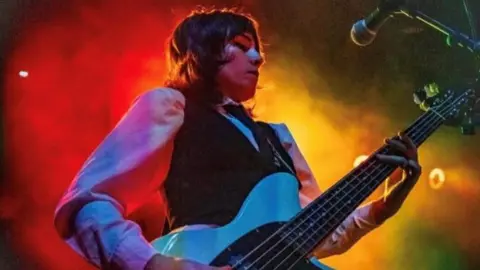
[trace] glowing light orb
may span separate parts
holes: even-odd
[[[429,184],[432,189],[440,189],[443,185],[446,180],[446,178],[445,174],[443,170],[439,168],[436,168],[432,170],[429,175]]]
[[[23,70],[19,72],[19,76],[23,78],[29,77],[27,76],[29,75],[28,71],[25,71]]]

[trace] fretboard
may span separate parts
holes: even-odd
[[[354,169],[318,198],[311,203],[281,229],[280,233],[287,243],[294,246],[296,250],[307,254],[333,231],[396,169],[396,166],[384,164],[378,161],[374,156],[379,153],[384,154],[392,152],[388,145],[384,145],[376,151],[365,161]],[[428,111],[421,116],[410,126],[403,133],[409,136],[418,148],[436,129],[437,131],[445,119],[435,111]]]

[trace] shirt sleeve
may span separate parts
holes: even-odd
[[[359,239],[379,225],[375,223],[372,213],[372,204],[366,204],[358,208],[347,217],[340,226],[315,248],[313,255],[318,258],[322,258],[342,253],[346,251],[356,243]],[[285,149],[292,158],[297,174],[298,178],[302,184],[302,188],[299,193],[301,207],[305,207],[322,193],[313,174],[288,128],[285,124],[270,124],[275,129],[280,140]]]
[[[163,88],[149,91],[142,94],[137,98],[125,115],[88,158],[61,199],[55,211],[54,222],[57,231],[73,249],[98,268],[143,269],[147,261],[157,252],[143,237],[139,225],[124,218],[148,199],[157,195],[160,186],[167,175],[171,160],[175,135],[183,123],[185,100],[181,93],[173,89]]]

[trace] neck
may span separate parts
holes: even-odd
[[[232,98],[225,96],[222,99],[221,104],[220,102],[219,106],[230,105],[242,105],[242,104],[235,101]]]

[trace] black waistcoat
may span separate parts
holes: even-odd
[[[272,160],[263,158],[250,142],[236,126],[214,109],[187,102],[184,122],[176,136],[170,169],[164,185],[165,192],[169,207],[168,212],[169,229],[173,229],[190,224],[209,224],[224,225],[228,223],[235,217],[243,202],[254,187],[263,177],[279,171],[289,172],[285,166],[276,166]],[[273,129],[266,124],[261,124],[262,129],[266,132],[269,138],[286,163],[292,168],[294,168],[292,160],[283,148]]]

